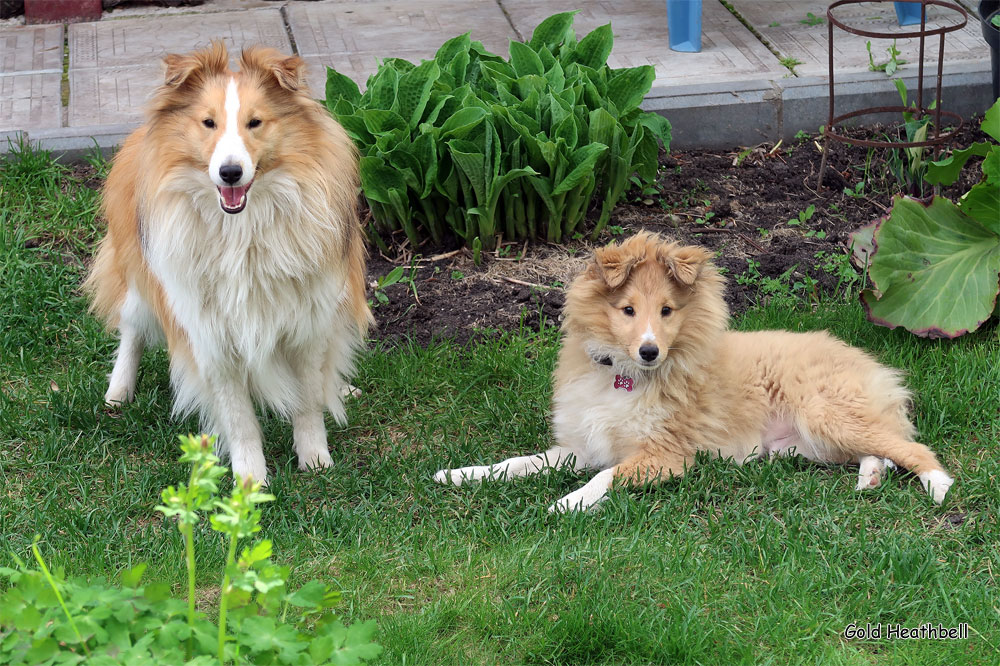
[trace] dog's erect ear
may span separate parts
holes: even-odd
[[[282,88],[294,92],[306,90],[305,61],[297,56],[285,56],[274,49],[255,47],[250,47],[242,52],[240,62],[241,70],[254,74],[272,77]]]
[[[167,87],[178,88],[186,82],[195,78],[204,78],[211,75],[224,74],[228,69],[228,53],[223,42],[216,41],[208,48],[186,55],[172,54],[166,55],[163,60],[165,68],[164,82]]]
[[[713,257],[712,253],[698,246],[685,246],[679,247],[671,245],[658,249],[658,260],[670,270],[676,280],[685,285],[690,286],[694,284],[706,265]]]
[[[593,265],[597,270],[597,275],[612,289],[617,289],[627,280],[631,271],[638,261],[637,257],[630,253],[625,252],[618,246],[608,246],[596,250],[594,254]]]

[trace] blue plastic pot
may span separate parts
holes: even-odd
[[[668,25],[668,36],[670,49],[682,52],[701,52],[702,0],[666,0]]]
[[[921,20],[921,3],[910,1],[896,1],[894,6],[898,22],[900,26],[920,24]]]

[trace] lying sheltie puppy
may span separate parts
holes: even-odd
[[[342,392],[371,319],[364,292],[365,250],[357,212],[358,156],[343,128],[309,95],[302,60],[270,49],[248,48],[241,53],[238,72],[231,71],[226,47],[219,43],[190,55],[167,55],[164,82],[152,98],[145,124],[133,133],[115,158],[104,189],[103,211],[109,226],[85,284],[94,310],[121,338],[105,401],[115,405],[133,398],[139,359],[146,344],[166,340],[177,415],[198,410],[208,431],[219,435],[219,449],[229,453],[234,474],[265,481],[267,473],[254,401],[292,419],[295,451],[301,468],[330,466],[323,408],[339,421],[346,419]]]
[[[508,459],[497,464],[440,470],[434,480],[459,485],[465,481],[530,475],[561,464],[599,471],[590,482],[551,505],[550,511],[585,509],[601,501],[615,480],[630,484],[653,482],[684,474],[701,450],[741,463],[750,458],[795,453],[819,462],[860,463],[858,490],[879,485],[886,464],[892,461],[916,473],[935,502],[941,503],[953,481],[927,447],[913,441],[915,431],[906,414],[909,397],[898,372],[880,365],[871,356],[822,332],[796,333],[781,331],[729,332],[723,280],[705,249],[679,245],[642,232],[618,245],[599,249],[569,289],[564,314],[564,339],[554,376],[552,423],[556,445],[544,453]]]

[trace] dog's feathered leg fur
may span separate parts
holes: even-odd
[[[484,480],[508,480],[518,477],[528,476],[570,464],[575,471],[586,469],[576,458],[571,450],[565,447],[555,446],[545,452],[533,455],[514,457],[492,465],[466,467],[451,469],[442,469],[435,474],[434,480],[439,483],[451,483],[459,487],[463,483]]]

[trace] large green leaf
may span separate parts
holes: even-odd
[[[360,102],[361,94],[358,85],[349,77],[327,66],[327,77],[325,89],[326,103],[328,107],[332,106],[337,100],[342,98],[346,99],[356,106]]]
[[[996,305],[1000,267],[1000,236],[964,213],[946,198],[934,197],[929,206],[908,198],[897,198],[888,218],[881,223],[874,235],[876,250],[871,260],[869,274],[874,288],[861,294],[871,320],[891,328],[901,326],[918,335],[926,337],[953,337],[975,330],[991,315]]]
[[[644,65],[638,67],[619,70],[609,80],[607,86],[607,97],[618,109],[619,115],[623,115],[638,107],[650,89],[655,76],[655,71],[652,66]]]
[[[588,177],[594,170],[595,162],[609,149],[605,144],[592,143],[578,149],[571,154],[570,159],[571,170],[553,190],[552,195],[557,196],[576,187]]]
[[[398,114],[392,111],[379,109],[368,109],[360,112],[366,128],[370,133],[376,136],[398,130],[407,130],[407,125],[405,120]]]
[[[391,108],[395,100],[399,76],[396,70],[388,66],[382,66],[368,81],[368,87],[361,100],[367,99],[369,108],[387,110]]]
[[[983,142],[977,142],[965,149],[954,151],[952,155],[945,159],[928,163],[925,180],[932,185],[940,184],[949,185],[954,183],[958,178],[960,172],[970,158],[974,156],[984,157],[990,152],[991,144]]]
[[[397,170],[386,164],[382,158],[371,156],[361,158],[359,163],[360,175],[363,191],[367,197],[381,203],[388,204],[394,202],[390,192],[394,190],[406,192],[406,184],[403,177]]]
[[[400,77],[397,88],[396,98],[392,108],[403,118],[409,128],[414,129],[422,116],[429,99],[431,88],[440,74],[439,65],[433,60],[423,62],[418,66]]]
[[[963,196],[958,205],[962,212],[976,220],[993,233],[1000,236],[1000,184],[988,180],[985,182],[979,183]]]
[[[462,138],[468,134],[479,125],[481,124],[488,115],[487,111],[479,107],[468,107],[459,110],[449,117],[440,127],[440,137],[443,139]]]
[[[511,40],[509,49],[511,58],[510,63],[514,70],[516,77],[531,75],[538,75],[540,76],[544,74],[544,67],[537,53],[530,47],[523,43]]]
[[[551,52],[555,54],[559,46],[565,42],[575,40],[575,35],[572,27],[576,11],[556,14],[545,19],[536,27],[528,44],[531,48],[537,52],[543,47],[548,47]]]
[[[998,99],[984,115],[984,120],[980,128],[995,141],[1000,142],[1000,99]]]
[[[439,48],[435,55],[435,60],[442,70],[459,54],[464,53],[468,54],[471,46],[471,40],[468,32],[448,40]]]
[[[595,29],[583,38],[576,47],[574,57],[576,61],[591,68],[596,69],[605,65],[613,46],[613,35],[610,22]]]
[[[671,133],[672,127],[669,121],[663,116],[654,112],[643,112],[638,117],[638,122],[651,132],[656,139],[663,144],[664,150],[669,150],[670,143],[672,137]]]

